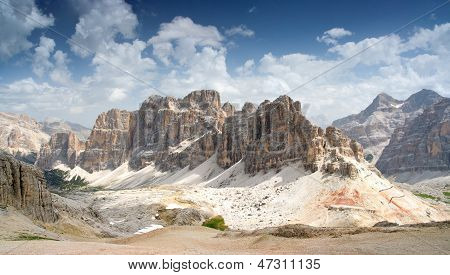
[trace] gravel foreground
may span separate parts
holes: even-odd
[[[321,232],[315,228],[314,235],[308,236],[285,237],[273,236],[274,232],[286,232],[281,230],[262,232],[240,232],[236,231],[222,232],[203,227],[193,226],[184,226],[168,227],[140,235],[124,238],[72,241],[34,240],[20,241],[4,240],[0,241],[0,254],[31,255],[37,254],[42,255],[62,254],[67,255],[122,254],[164,254],[168,255],[173,254],[395,254],[441,254],[448,255],[450,251],[450,229],[448,225],[442,225],[403,227],[373,228],[359,230],[335,229],[334,234],[330,234],[333,229]],[[291,227],[287,232],[294,232]],[[297,232],[306,232],[301,229]]]

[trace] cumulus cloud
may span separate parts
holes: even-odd
[[[1,24],[0,33],[0,59],[5,60],[25,50],[31,49],[32,43],[27,39],[33,30],[50,26],[54,24],[54,19],[52,15],[45,15],[38,8],[33,0],[14,1],[6,0],[7,5],[3,4],[0,4],[0,26]],[[10,7],[11,6],[27,15],[27,17]],[[30,21],[29,17],[35,19]]]
[[[239,25],[226,30],[225,29],[225,34],[228,36],[234,36],[239,35],[245,37],[253,37],[255,34],[255,32],[244,25]]]
[[[169,23],[162,23],[156,36],[151,37],[148,42],[153,48],[153,54],[162,62],[167,66],[171,61],[175,61],[181,64],[186,64],[190,58],[194,56],[197,51],[196,47],[210,47],[216,49],[221,48],[223,37],[215,26],[204,26],[194,23],[190,18],[184,17],[176,17]]]
[[[34,53],[32,59],[32,70],[37,76],[42,77],[47,74],[49,74],[51,80],[58,84],[70,84],[71,80],[71,73],[67,67],[68,59],[66,54],[60,50],[55,51],[55,44],[54,40],[43,36],[40,39],[39,45],[35,48]]]
[[[39,45],[35,48],[32,65],[32,70],[37,76],[41,77],[51,69],[53,68],[53,65],[49,59],[54,50],[55,46],[54,40],[43,36],[40,39]]]
[[[114,102],[122,100],[126,98],[126,93],[123,89],[119,89],[115,88],[117,89],[113,89],[113,91],[109,97],[107,98],[111,101]]]
[[[352,35],[352,32],[349,31],[344,29],[345,28],[333,28],[324,32],[322,36],[316,38],[318,42],[323,42],[329,45],[335,45],[338,43],[338,39],[339,39],[343,37]]]
[[[82,57],[86,57],[90,55],[90,53],[77,45],[80,44],[84,47],[94,52],[102,52],[106,50],[119,34],[126,38],[130,39],[135,37],[135,28],[138,23],[137,16],[133,13],[130,5],[121,0],[101,0],[89,2],[88,5],[87,12],[81,15],[78,22],[75,27],[76,31],[71,37],[77,44],[70,43],[72,51]]]
[[[71,73],[67,66],[68,61],[67,54],[59,50],[58,50],[54,53],[53,58],[55,62],[54,69],[51,71],[50,76],[51,80],[59,84],[63,84],[68,85],[71,83]]]
[[[84,121],[93,121],[98,112],[113,107],[136,109],[139,103],[149,95],[157,93],[108,64],[105,59],[146,82],[173,96],[184,96],[187,92],[197,89],[217,89],[225,100],[241,104],[247,101],[258,103],[265,99],[273,99],[288,92],[369,46],[382,40],[380,43],[348,62],[289,94],[293,98],[300,100],[307,110],[307,116],[324,127],[334,119],[363,110],[379,92],[386,92],[399,99],[405,98],[413,92],[426,88],[433,89],[449,97],[450,85],[449,71],[450,55],[449,50],[450,24],[443,24],[428,28],[417,29],[410,34],[401,37],[397,35],[374,37],[339,44],[338,39],[348,35],[341,31],[330,31],[323,33],[337,42],[329,44],[328,50],[332,55],[321,56],[304,53],[279,54],[267,53],[257,58],[247,60],[233,70],[227,66],[227,42],[215,26],[204,26],[184,17],[176,17],[172,21],[161,24],[157,33],[146,42],[136,39],[119,39],[113,35],[98,52],[91,56],[92,73],[84,76],[80,82],[56,85],[36,82],[31,78],[0,86],[1,107],[15,108],[66,114],[67,110]],[[41,56],[43,61],[49,60],[52,64],[42,70],[49,72],[51,81],[65,78],[51,73],[58,68],[70,75],[65,54],[43,43]],[[153,58],[144,53],[146,49],[153,51]],[[162,62],[157,63],[154,58]]]

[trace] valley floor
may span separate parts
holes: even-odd
[[[170,227],[131,237],[90,241],[60,241],[44,240],[22,241],[0,241],[0,254],[110,254],[261,254],[446,254],[450,254],[450,228],[429,227],[387,232],[371,232],[345,235],[338,237],[317,237],[305,239],[278,237],[266,234],[247,235],[234,232],[224,234],[218,231],[202,227],[190,226],[179,226],[177,227]]]

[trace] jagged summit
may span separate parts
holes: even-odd
[[[257,107],[247,102],[239,112],[229,103],[221,104],[218,92],[204,90],[194,92],[181,99],[169,97],[151,97],[136,111],[130,112],[116,109],[100,114],[88,140],[76,149],[74,139],[61,137],[48,145],[50,154],[42,153],[39,162],[52,167],[56,164],[74,167],[70,172],[87,178],[91,185],[114,189],[126,189],[168,184],[177,191],[180,201],[188,201],[222,215],[233,227],[250,229],[284,224],[292,222],[320,226],[371,226],[377,222],[385,220],[401,223],[447,219],[445,215],[413,195],[393,186],[379,171],[364,160],[362,145],[348,137],[340,130],[334,127],[323,129],[312,124],[301,111],[301,103],[283,95],[272,101],[266,100]]]
[[[391,136],[395,129],[403,125],[406,119],[412,119],[423,111],[423,109],[441,100],[443,97],[433,91],[424,89],[408,97],[405,101],[395,99],[387,94],[383,93],[379,94],[366,109],[357,114],[351,115],[334,121],[332,125],[342,129],[347,135],[356,140],[363,145],[367,157],[371,162],[375,163],[386,145],[388,144]]]
[[[403,105],[402,107],[403,111],[408,112],[413,112],[427,107],[443,99],[444,98],[434,91],[425,89],[422,89],[422,90],[414,94],[413,94],[405,100]]]
[[[450,98],[445,98],[427,108],[422,113],[413,119],[406,121],[405,125],[396,129],[393,134],[389,144],[384,150],[376,165],[385,175],[391,175],[406,172],[443,171],[450,171]]]
[[[351,157],[356,161],[361,161],[362,150],[360,146],[346,137],[336,129],[330,128],[325,131],[314,125],[301,114],[301,103],[285,95],[279,97],[272,102],[267,100],[261,103],[257,109],[252,103],[246,103],[238,113],[230,103],[221,104],[219,92],[211,90],[193,91],[181,99],[171,97],[151,96],[141,106],[139,110],[132,112],[115,109],[100,114],[86,143],[79,145],[77,141],[68,142],[69,136],[61,136],[48,144],[42,151],[38,164],[45,168],[63,163],[71,167],[78,165],[89,172],[107,169],[114,169],[126,162],[134,169],[138,170],[153,164],[161,170],[174,170],[186,167],[195,168],[217,152],[217,165],[226,168],[243,158],[247,173],[255,173],[261,170],[276,169],[293,160],[302,161],[306,170],[315,171],[319,170],[354,176],[354,167],[339,156]],[[57,157],[50,152],[58,151]],[[67,149],[71,152],[60,154]],[[62,160],[67,156],[66,163]]]

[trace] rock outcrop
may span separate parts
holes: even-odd
[[[0,112],[0,149],[9,153],[18,159],[32,164],[36,161],[42,145],[46,144],[49,142],[51,135],[58,133],[66,133],[73,132],[80,140],[85,140],[90,131],[91,130],[78,124],[58,119],[47,119],[42,122],[39,122],[32,118],[26,115]]]
[[[300,102],[295,102],[287,96],[282,96],[273,102],[265,101],[257,108],[252,103],[246,103],[240,111],[235,110],[234,106],[228,103],[221,105],[219,93],[211,90],[193,91],[181,100],[171,97],[151,96],[143,103],[138,111],[132,112],[114,109],[100,115],[97,120],[83,152],[83,146],[76,142],[78,150],[73,150],[75,146],[70,147],[70,153],[67,152],[68,146],[63,146],[63,142],[52,141],[42,151],[42,158],[37,163],[47,170],[60,160],[64,159],[69,167],[77,165],[90,172],[107,169],[114,169],[127,162],[132,169],[139,170],[149,165],[153,165],[161,171],[173,171],[186,167],[192,169],[203,163],[217,152],[216,159],[220,167],[227,168],[241,160],[245,162],[245,172],[252,174],[262,170],[277,169],[290,161],[302,161],[306,169],[314,172],[320,170],[354,177],[351,163],[345,159],[350,158],[356,161],[363,161],[362,148],[358,143],[348,138],[339,130],[333,127],[324,130],[314,125],[302,115]]]
[[[333,127],[327,128],[325,132],[320,128],[314,125],[302,115],[300,102],[295,102],[287,96],[282,96],[272,102],[266,101],[262,103],[254,113],[242,112],[232,117],[227,118],[223,128],[217,155],[217,162],[222,168],[227,168],[243,158],[245,165],[245,172],[253,174],[262,170],[277,169],[291,161],[301,161],[306,169],[314,172],[320,169],[332,173],[338,172],[344,175],[353,176],[350,163],[345,161],[344,157],[349,157],[358,161],[362,161],[362,147],[356,142],[348,138],[337,129]]]
[[[42,130],[49,135],[52,135],[58,133],[67,133],[71,132],[75,134],[79,140],[86,141],[90,134],[91,129],[85,127],[79,124],[71,122],[56,118],[47,118],[43,121],[39,123],[42,125]]]
[[[29,165],[15,159],[10,155],[0,152],[0,205],[7,206],[12,206],[28,215],[32,218],[44,222],[53,222],[57,220],[57,216],[54,210],[50,193],[47,189],[45,179],[42,171],[31,165]]]
[[[344,131],[347,135],[360,143],[364,148],[366,155],[366,159],[375,164],[383,150],[389,143],[391,136],[396,128],[404,125],[406,118],[410,119],[421,113],[423,109],[441,100],[441,96],[435,92],[430,90],[421,90],[403,101],[395,99],[385,93],[379,94],[367,108],[358,114],[348,116],[333,122],[333,126],[337,127]]]
[[[151,96],[144,102],[136,113],[136,130],[133,142],[133,149],[130,164],[134,169],[139,169],[153,163],[165,170],[172,170],[186,166],[195,167],[213,155],[215,151],[217,142],[217,136],[227,114],[234,111],[228,104],[224,105],[225,112],[221,107],[219,92],[208,90],[194,91],[182,99],[177,99],[170,97]]]
[[[450,171],[450,99],[446,98],[432,105],[424,110],[425,111],[414,119],[407,120],[405,125],[396,129],[392,136],[389,144],[384,150],[376,165],[378,169],[386,175],[390,175],[405,172],[442,171]]]
[[[133,143],[133,137],[136,126],[135,114],[124,110],[113,109],[105,113],[101,113],[96,120],[94,127],[86,143],[84,153],[80,160],[80,166],[87,171],[91,172],[99,170],[112,169],[116,168],[129,159],[130,154]]]
[[[33,163],[35,162],[41,146],[49,141],[50,136],[42,130],[42,125],[37,122],[37,121],[26,115],[22,115],[0,112],[0,150],[3,150],[28,163]]]
[[[71,168],[74,168],[80,160],[80,157],[83,153],[85,149],[85,143],[79,140],[76,135],[72,131],[67,133],[56,133],[51,136],[49,143],[42,145],[36,165],[44,169],[48,170],[53,168],[59,164],[64,164]]]

